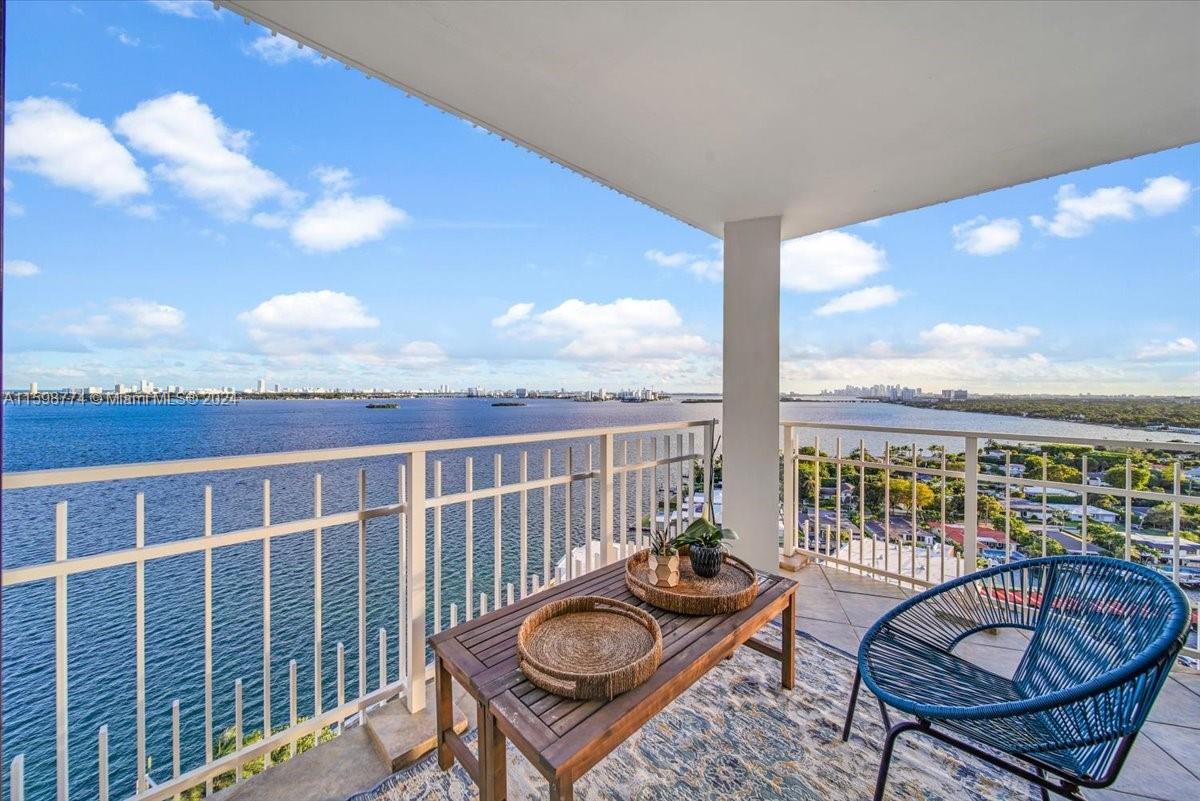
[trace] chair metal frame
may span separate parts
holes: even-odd
[[[1025,560],[969,574],[908,599],[879,619],[863,637],[842,737],[848,741],[861,685],[865,682],[879,702],[886,733],[873,799],[882,801],[896,739],[911,731],[947,744],[1036,785],[1046,800],[1051,792],[1074,801],[1084,801],[1080,788],[1105,788],[1115,781],[1145,719],[1187,637],[1191,605],[1179,588],[1158,572],[1131,562],[1093,556],[1064,556]],[[976,632],[1014,627],[1034,633],[1012,680],[985,671],[951,654],[956,645]],[[920,678],[919,661],[926,653],[932,666],[926,677],[943,670],[959,704],[936,704],[903,694],[905,685],[890,668],[913,667]],[[1009,697],[965,704],[971,677],[1008,682]],[[1085,753],[1076,771],[1038,755]],[[1022,721],[1031,729],[1025,749],[1007,741],[1003,734],[1021,730]],[[913,716],[892,726],[888,706]],[[970,667],[969,675],[953,676],[955,667]]]

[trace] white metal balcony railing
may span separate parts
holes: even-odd
[[[797,552],[830,566],[921,590],[975,569],[982,562],[1045,555],[1061,537],[1069,549],[1130,559],[1143,542],[1153,564],[1187,590],[1193,606],[1191,636],[1184,653],[1191,658],[1200,657],[1195,637],[1197,599],[1200,588],[1200,542],[1182,538],[1181,518],[1184,505],[1200,505],[1200,495],[1183,493],[1181,455],[1200,455],[1200,444],[1041,436],[926,429],[895,429],[827,423],[786,422],[781,425],[784,454],[782,551],[786,557]],[[1050,459],[1042,457],[1040,471],[1014,470],[1015,458],[1058,446],[1078,446],[1079,481],[1051,480]],[[1170,506],[1171,520],[1168,534],[1147,537],[1134,529],[1135,501]],[[993,549],[980,548],[979,501],[989,497],[1001,512],[1004,523]],[[1167,489],[1133,489],[1135,460],[1156,452]],[[1124,486],[1089,482],[1089,447],[1124,471]],[[1117,530],[1124,543],[1113,550],[1110,537],[1101,550],[1088,531]],[[1012,526],[1026,524],[1022,518],[1030,519],[1023,553]],[[1116,510],[1093,507],[1089,500],[1118,498]],[[873,473],[879,478],[874,490],[883,497],[869,504],[866,496]],[[893,498],[893,477],[903,477],[905,497]],[[841,434],[853,433],[857,447],[847,455]],[[980,444],[988,445],[982,464],[990,462],[998,474],[981,471]],[[932,495],[923,508],[917,497],[922,483]],[[1020,514],[1014,514],[1015,495],[1032,495],[1020,500]],[[948,514],[948,504],[961,505],[956,514]],[[1070,520],[1064,527],[1056,524],[1056,517]],[[1099,516],[1120,524],[1099,524]]]
[[[3,475],[6,505],[14,493],[48,492],[46,510],[53,508],[53,558],[10,557],[1,578],[7,594],[20,587],[53,584],[53,601],[42,624],[53,632],[53,717],[44,734],[55,742],[34,760],[19,752],[8,767],[9,799],[24,801],[28,785],[41,796],[67,800],[73,776],[103,801],[111,796],[150,801],[205,791],[210,795],[218,777],[241,779],[244,766],[257,759],[268,765],[281,748],[294,754],[299,740],[357,723],[372,706],[399,698],[412,710],[425,707],[427,636],[478,612],[501,607],[560,580],[581,574],[641,547],[655,518],[689,520],[697,516],[692,496],[710,470],[716,423],[712,420],[597,429],[13,473]],[[93,707],[105,688],[81,685],[68,669],[80,639],[110,637],[113,620],[90,621],[78,632],[71,588],[81,576],[133,570],[134,723],[128,737],[115,736]],[[153,673],[159,683],[203,685],[202,747],[180,724],[199,715],[181,702],[179,686],[150,687],[147,666],[147,566],[175,564],[190,553],[203,559],[203,676]],[[147,525],[147,506],[141,486],[133,497],[133,545],[77,555],[68,542],[68,501],[56,499],[79,484],[106,488],[88,500],[107,508],[84,510],[84,520],[104,522],[116,515],[112,497],[129,482],[170,481],[163,497],[202,508],[202,530],[164,538]],[[239,618],[258,605],[261,616],[261,676],[222,675],[214,667],[214,556],[226,551],[242,554],[262,545],[250,568],[261,566],[258,595],[236,598],[232,611]],[[263,471],[289,468],[284,488],[289,512],[307,505],[293,486],[309,465],[362,465],[375,459],[398,480],[388,501],[370,504],[366,468],[358,466],[353,479],[358,505],[345,511],[324,511],[321,472],[310,473],[312,515],[280,522],[272,518],[271,478],[259,479]],[[329,707],[328,623],[322,617],[329,610],[331,532],[357,527],[356,566],[343,575],[356,584],[351,640],[358,681],[347,698],[346,648],[336,641],[336,701]],[[272,630],[272,614],[283,617],[279,598],[272,602],[272,552],[300,536],[311,537],[310,624],[301,633]],[[214,482],[221,480],[254,506],[253,491],[261,485],[261,524],[214,530]],[[369,574],[380,569],[380,558],[368,550],[368,523],[391,520],[395,527],[391,590],[370,591]],[[272,685],[286,655],[271,650],[286,639],[312,659],[306,672],[294,657],[287,661],[287,725],[274,712]],[[242,678],[259,691],[262,739],[246,742]],[[148,717],[149,698],[170,699],[170,775],[148,768],[148,759],[167,749],[166,712]],[[398,611],[399,633],[378,629],[378,655],[372,657],[367,607]],[[218,756],[215,738],[231,716],[215,696],[233,688],[233,752]],[[477,505],[483,525],[492,524],[492,553],[476,565]],[[491,485],[475,486],[475,454],[491,451]],[[183,502],[179,482],[198,474],[204,479]],[[90,732],[75,732],[70,723],[77,718],[101,723]],[[443,546],[455,533],[454,564],[443,564]],[[527,447],[544,445],[538,478]],[[395,643],[399,667],[388,670],[389,641]],[[479,572],[492,581],[476,595]],[[443,464],[463,467],[450,481]],[[368,661],[374,658],[378,679],[370,682]],[[87,770],[73,756],[77,751],[88,754]],[[300,689],[302,670],[312,690]],[[95,750],[80,746],[94,736]],[[516,529],[518,541],[501,536]]]

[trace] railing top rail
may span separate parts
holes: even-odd
[[[7,490],[198,473],[391,456],[422,452],[433,452],[505,446],[526,443],[540,443],[602,436],[608,434],[622,435],[703,427],[715,423],[713,419],[672,421],[629,426],[599,427],[468,438],[433,440],[321,449],[185,459],[4,473],[0,477],[0,489]]]
[[[901,428],[872,425],[822,422],[781,421],[781,427],[869,432],[875,433],[956,438],[973,437],[982,440],[1051,444],[1102,445],[1111,448],[1145,448],[1186,453],[1200,452],[1200,442],[1162,442],[1147,440],[1131,440],[1094,437],[1056,436],[978,431],[911,428]]]

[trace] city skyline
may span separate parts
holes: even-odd
[[[720,391],[721,242],[399,93],[209,6],[171,14],[171,4],[41,4],[10,2],[6,116],[4,369],[8,385],[110,386],[144,374],[175,385],[253,384],[264,375],[284,385],[660,386],[669,391]],[[1193,299],[1200,295],[1200,147],[1195,145],[796,239],[782,245],[781,389],[808,393],[843,384],[964,387],[974,393],[1200,394],[1200,324]]]

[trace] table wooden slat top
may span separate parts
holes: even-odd
[[[794,603],[795,582],[778,576],[759,573],[759,594],[748,608],[728,615],[706,616],[679,615],[650,605],[633,596],[624,582],[625,562],[618,562],[431,637],[432,647],[444,666],[489,712],[501,734],[509,738],[552,783],[574,781],[740,645],[746,644],[759,629]],[[530,683],[519,669],[515,634],[528,613],[551,601],[579,595],[596,595],[618,600],[646,610],[658,621],[664,641],[661,666],[646,683],[609,701],[575,701],[545,691]],[[756,645],[784,661],[784,685],[790,687],[790,659],[784,657],[789,641],[785,635],[783,648]]]

